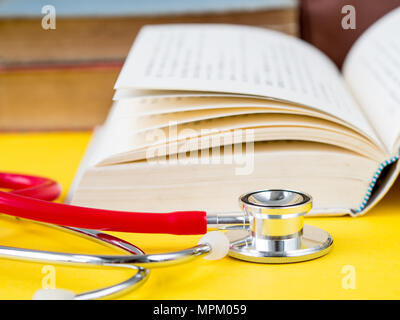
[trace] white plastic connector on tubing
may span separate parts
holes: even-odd
[[[212,231],[207,233],[202,237],[198,243],[199,244],[208,244],[211,248],[210,253],[204,257],[204,259],[211,260],[218,260],[223,258],[228,254],[230,246],[230,242],[228,238],[226,237],[224,233],[217,231]]]

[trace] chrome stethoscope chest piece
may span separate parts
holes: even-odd
[[[249,222],[248,230],[231,230],[226,233],[231,242],[229,254],[231,257],[252,262],[263,263],[289,263],[305,261],[321,257],[329,252],[333,244],[333,239],[329,233],[316,227],[304,224],[304,215],[312,209],[312,199],[310,195],[295,191],[275,189],[258,191],[242,195],[239,199],[239,203]]]

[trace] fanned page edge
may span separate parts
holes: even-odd
[[[337,124],[344,126],[358,133],[362,137],[369,140],[369,142],[375,145],[373,140],[369,139],[362,131],[355,126],[337,118],[337,121],[325,118],[327,117],[334,118],[336,117],[317,109],[304,105],[293,103],[289,104],[295,107],[301,108],[309,112],[315,113],[315,115],[308,115],[314,117]],[[141,160],[137,158],[129,159],[125,157],[129,149],[125,148],[124,152],[115,151],[98,159],[97,165],[101,166],[104,165],[116,164],[122,162]],[[272,99],[270,100],[266,98],[244,95],[218,94],[218,98],[225,97],[234,98],[238,97],[243,98],[256,99],[262,101],[273,103],[277,102],[282,103],[288,103],[290,102],[279,99]],[[118,114],[118,101],[115,101],[110,113]],[[389,154],[384,154],[382,150],[382,155],[376,160],[379,162],[390,156]],[[107,124],[114,123],[116,120],[109,115],[107,120]],[[180,95],[175,95],[171,96],[163,97],[157,97],[156,99],[172,98],[181,97]],[[203,120],[206,121],[223,118],[225,117],[219,116],[215,118],[205,119]],[[200,96],[208,97],[208,94],[204,94]],[[212,93],[209,97],[215,97]],[[140,99],[143,97],[137,97],[134,99]],[[146,97],[143,99],[149,99],[152,97]],[[185,125],[189,124],[191,122],[185,122]],[[343,147],[343,144],[338,146]],[[194,97],[198,96],[196,93]],[[194,122],[200,121],[198,119]],[[146,132],[142,130],[141,133]]]
[[[400,151],[399,154],[395,155],[389,159],[381,163],[378,168],[376,172],[372,178],[365,195],[360,205],[357,209],[352,209],[351,215],[355,217],[361,216],[365,214],[373,208],[386,194],[390,189],[399,175],[400,171]],[[383,174],[384,170],[390,170],[385,177]],[[378,182],[380,182],[382,186],[378,186]]]
[[[379,166],[371,181],[364,198],[361,203],[358,209],[350,208],[343,208],[339,211],[336,207],[335,209],[324,208],[317,211],[312,211],[308,216],[339,216],[350,215],[354,217],[362,216],[372,209],[386,194],[390,189],[398,176],[400,172],[400,153],[383,162]],[[102,134],[104,131],[104,126],[100,126],[95,128],[85,153],[80,164],[74,179],[69,189],[66,197],[63,203],[71,204],[75,193],[86,170],[91,167],[93,158],[95,158],[95,154],[101,140]],[[382,174],[385,169],[391,170],[386,177],[382,177]],[[374,190],[378,181],[382,182],[381,186],[378,190]]]
[[[73,199],[74,194],[77,189],[80,182],[85,172],[93,163],[93,159],[95,158],[95,154],[98,149],[101,142],[104,130],[104,125],[102,126],[98,126],[94,128],[92,135],[89,141],[88,145],[79,165],[79,166],[65,199],[64,198],[64,203],[71,204]]]

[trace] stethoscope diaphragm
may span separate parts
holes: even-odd
[[[234,258],[257,263],[289,263],[305,261],[321,257],[329,252],[333,244],[333,238],[329,233],[319,228],[304,224],[304,215],[312,209],[312,198],[307,194],[296,191],[275,189],[276,190],[263,190],[245,194],[239,198],[239,203],[244,213],[248,216],[249,226],[248,230],[230,230],[226,234],[231,243],[228,255]]]

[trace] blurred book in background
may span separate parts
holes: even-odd
[[[140,28],[147,24],[186,23],[222,23],[252,25],[276,30],[293,35],[298,36],[298,12],[295,0],[223,0],[219,1],[209,0],[198,1],[192,0],[108,1],[68,1],[54,0],[50,3],[56,8],[56,30],[43,30],[41,23],[43,16],[41,7],[50,4],[46,1],[34,0],[0,0],[0,130],[41,130],[86,129],[101,123],[106,117],[112,97],[112,88],[125,58]]]
[[[363,32],[371,25],[390,11],[400,6],[400,0],[365,0],[361,1],[357,0],[300,0],[299,5],[300,37],[321,50],[340,68],[348,52],[354,43]],[[355,29],[343,29],[341,21],[348,12],[343,13],[342,9],[349,5],[354,7],[355,15]]]

